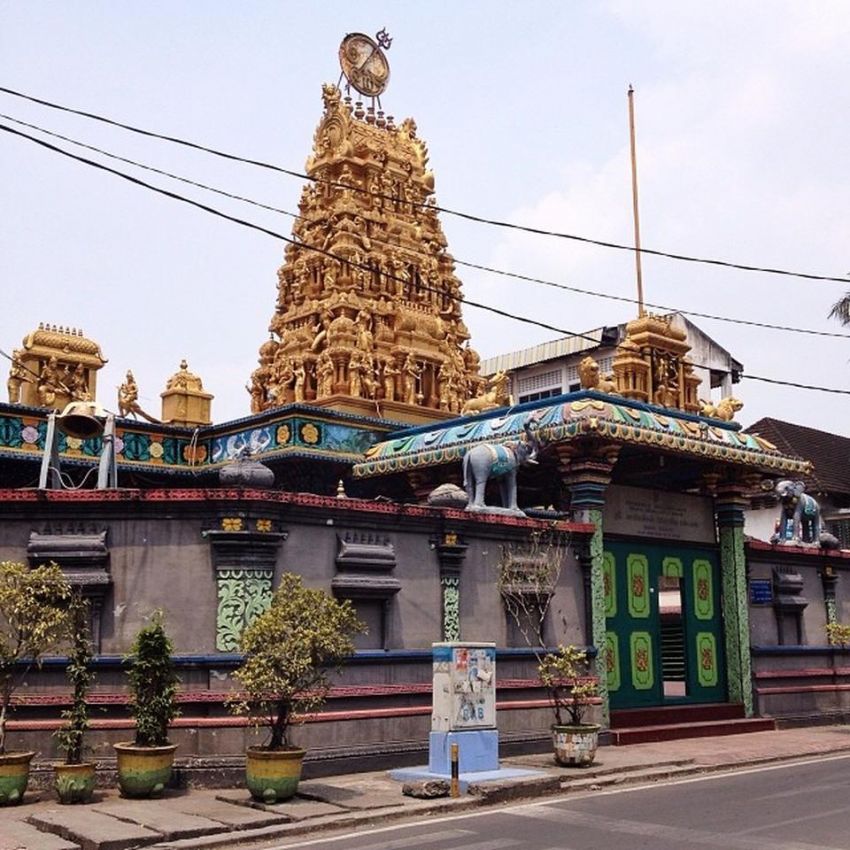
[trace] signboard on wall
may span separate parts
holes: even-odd
[[[619,485],[610,485],[606,494],[603,522],[604,532],[627,536],[714,544],[716,540],[712,498]]]

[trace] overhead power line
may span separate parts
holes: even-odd
[[[112,174],[133,184],[197,208],[213,215],[313,252],[370,272],[374,271],[370,266],[348,260],[329,251],[286,236],[277,232],[228,214],[194,200],[146,182],[113,168],[70,152],[50,143],[0,123],[0,130],[25,139],[51,151],[89,166]],[[527,317],[517,315],[501,309],[469,300],[457,295],[456,300],[470,306],[527,324],[554,331],[561,334],[587,340],[598,346],[599,340],[587,334],[578,333]],[[742,374],[742,378],[803,389],[846,395],[850,395],[850,390],[815,386],[748,374]],[[403,279],[386,272],[381,272],[389,279],[404,283]],[[441,290],[420,283],[420,288],[441,294]],[[708,364],[695,364],[696,368],[711,369]]]
[[[562,239],[620,251],[635,252],[677,261],[709,265],[743,271],[793,277],[803,279],[848,284],[848,278],[816,274],[760,265],[739,263],[712,258],[699,257],[642,247],[638,249],[631,245],[558,231],[518,224],[437,205],[429,205],[407,201],[412,206],[431,209],[466,220],[495,227]],[[1,92],[53,109],[80,116],[148,137],[170,142],[229,160],[270,170],[300,179],[341,188],[388,200],[395,198],[368,189],[324,178],[315,177],[303,172],[231,153],[177,137],[141,128],[94,113],[70,107],[40,98],[0,85]]]
[[[31,129],[109,158],[183,183],[230,199],[235,200],[269,211],[285,215],[297,221],[307,221],[305,217],[282,208],[267,204],[245,196],[234,193],[152,166],[113,153],[104,149],[25,121],[0,112],[0,118]],[[458,265],[484,272],[584,295],[631,304],[639,304],[638,300],[630,297],[600,292],[459,259],[453,256],[454,262]],[[755,327],[831,338],[850,339],[850,334],[766,323],[652,303],[644,303],[648,307],[667,312]],[[432,256],[425,251],[408,247],[409,252],[422,256]],[[391,243],[376,236],[369,236],[372,241],[387,245]]]

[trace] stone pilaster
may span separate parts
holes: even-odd
[[[715,498],[715,509],[719,535],[722,594],[728,688],[730,701],[744,703],[746,716],[753,716],[753,703],[746,565],[744,542],[744,511],[749,503],[738,487],[721,488]]]
[[[433,547],[437,553],[439,562],[441,593],[441,603],[442,641],[459,641],[461,637],[460,610],[460,577],[468,546],[459,534],[453,531],[445,531],[432,541]]]
[[[560,454],[560,466],[565,482],[571,493],[571,513],[574,521],[593,524],[595,530],[584,551],[579,553],[579,561],[584,571],[585,605],[586,618],[585,631],[587,642],[596,648],[595,669],[599,684],[599,694],[602,701],[601,723],[606,728],[609,724],[609,698],[607,686],[607,672],[605,605],[603,565],[603,509],[606,491],[617,456],[618,448],[613,446],[595,449],[592,454],[578,454],[572,446],[564,446]]]
[[[836,601],[836,587],[838,579],[838,575],[834,567],[829,564],[825,564],[820,572],[823,589],[827,625],[838,623]]]

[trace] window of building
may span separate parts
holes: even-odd
[[[562,394],[562,390],[560,386],[519,396],[518,402],[521,403],[536,401],[557,396]]]

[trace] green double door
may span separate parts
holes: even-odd
[[[723,702],[727,696],[723,647],[719,564],[716,552],[710,549],[653,546],[640,542],[606,541],[603,564],[606,623],[606,657],[608,690],[612,709],[682,703]]]

